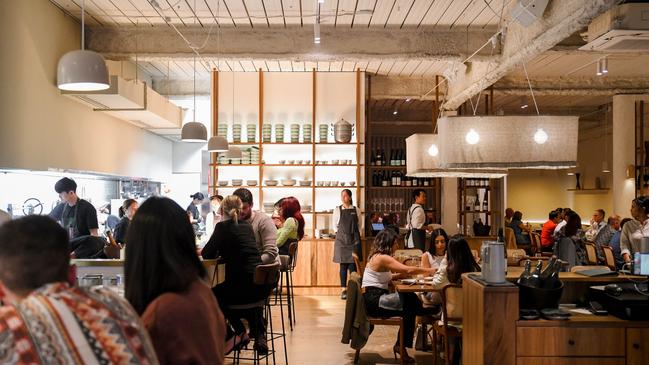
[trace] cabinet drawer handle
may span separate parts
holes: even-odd
[[[638,349],[640,349],[640,345],[637,343],[633,343],[633,348],[637,350]]]
[[[568,339],[568,344],[572,346],[576,345],[575,344],[575,341],[571,339],[569,341]]]

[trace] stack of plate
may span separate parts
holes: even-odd
[[[311,143],[312,141],[312,124],[305,124],[303,127],[303,142],[306,143]]]
[[[250,142],[255,142],[256,140],[256,129],[257,125],[254,123],[250,123],[248,124],[247,125],[247,141]]]
[[[322,143],[326,143],[328,142],[328,138],[329,126],[326,124],[321,124],[319,127],[319,142]]]
[[[226,154],[221,154],[218,156],[217,163],[220,165],[229,164],[229,159],[224,155]]]
[[[277,124],[275,124],[275,142],[279,143],[283,143],[284,141],[284,125],[279,123]]]
[[[228,128],[228,124],[224,122],[219,122],[218,125],[218,135],[221,136],[225,137],[227,140]]]
[[[241,124],[235,124],[237,123],[233,124],[233,141],[236,142],[241,142],[241,131],[242,127]]]
[[[295,124],[291,124],[291,143],[298,143],[299,141],[300,128],[300,124],[294,123]]]
[[[271,142],[272,125],[270,124],[264,124],[262,128],[262,141],[266,143]]]
[[[245,149],[242,149],[241,153],[242,153],[241,163],[244,164],[250,164],[251,162],[251,149],[249,148]]]
[[[259,148],[255,146],[254,146],[250,148],[250,162],[253,164],[259,164]]]

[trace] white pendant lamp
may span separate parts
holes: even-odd
[[[507,175],[507,170],[503,169],[461,169],[441,168],[439,164],[439,140],[437,134],[413,134],[406,139],[406,154],[407,158],[406,163],[407,171],[406,175],[419,178],[436,177],[455,177],[478,178],[499,178]]]
[[[443,117],[438,120],[439,144],[439,165],[443,168],[497,169],[520,169],[524,168],[555,169],[570,168],[575,166],[577,161],[578,117],[574,116],[472,116],[470,117]]]
[[[185,124],[182,128],[181,133],[181,138],[183,142],[198,142],[203,143],[207,142],[207,130],[204,124],[196,121],[196,97],[195,82],[196,74],[196,57],[194,54],[193,81],[193,121]]]
[[[81,50],[77,50],[71,51],[63,55],[59,60],[57,70],[57,85],[60,90],[73,91],[92,91],[105,90],[110,87],[108,70],[103,56],[93,51],[85,50],[85,1],[82,1],[81,22]]]

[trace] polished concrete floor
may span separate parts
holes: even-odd
[[[345,301],[336,296],[296,296],[296,316],[297,322],[292,333],[288,327],[288,320],[286,322],[288,361],[292,365],[324,365],[353,364],[353,360],[355,351],[346,344],[341,343],[341,336],[344,318]],[[376,326],[366,345],[361,351],[359,364],[399,364],[399,359],[395,360],[391,350],[399,330],[395,326]],[[409,349],[409,355],[415,357],[417,364],[433,364],[432,353],[420,352]],[[281,340],[276,340],[275,345],[277,350],[276,359],[276,364],[284,364],[284,357],[283,344]],[[276,330],[280,327],[278,307],[273,307],[273,324]],[[225,360],[228,365],[233,360]],[[444,363],[438,359],[438,364]]]

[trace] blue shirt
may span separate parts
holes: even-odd
[[[621,250],[620,243],[621,231],[615,231],[609,242],[609,244],[612,248],[616,264],[616,265],[619,269],[624,264],[624,260],[621,256]]]

